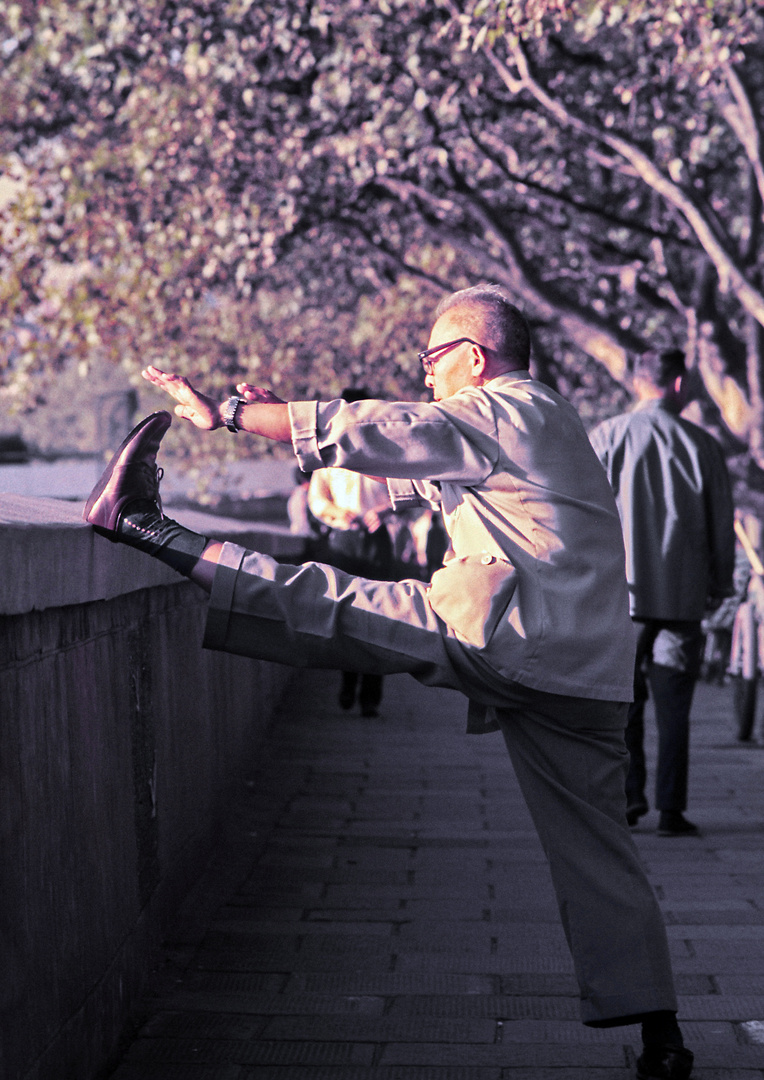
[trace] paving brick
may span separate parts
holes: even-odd
[[[764,956],[764,933],[761,926],[735,925],[712,926],[683,924],[685,925],[671,925],[667,929],[669,937],[682,937],[697,941],[723,942],[725,946],[739,947],[747,951],[757,947]]]
[[[465,951],[460,953],[450,952],[435,952],[409,951],[397,954],[396,971],[416,972],[428,971],[493,974],[497,975],[530,973],[551,974],[572,973],[572,961],[569,956],[561,955],[559,957],[527,955],[519,950],[515,955],[505,953],[500,956],[482,951],[478,954]]]
[[[273,995],[255,995],[244,993],[212,991],[185,991],[181,990],[166,999],[168,1008],[185,1011],[187,1015],[193,1012],[203,1012],[227,1014],[231,1016],[253,1014],[260,1019],[274,1016],[309,1015],[317,1016],[339,1014],[381,1016],[385,1010],[385,998],[368,995],[351,996],[302,993],[288,993]],[[258,1035],[263,1028],[258,1019]],[[229,1037],[255,1037],[254,1036],[233,1036]]]
[[[261,1040],[248,1046],[243,1065],[290,1065],[294,1064],[326,1066],[349,1065],[371,1065],[374,1057],[374,1047],[370,1044],[347,1042],[269,1041]]]
[[[305,910],[304,920],[313,924],[350,923],[377,923],[398,924],[409,920],[404,901],[390,902],[388,906],[372,907],[355,907],[345,908],[329,906],[317,906]],[[388,925],[388,932],[392,931]]]
[[[298,990],[317,992],[347,994],[378,994],[386,996],[403,995],[409,997],[421,994],[458,994],[472,997],[494,992],[496,980],[492,977],[480,975],[438,974],[430,972],[421,974],[406,974],[395,972],[359,972],[355,973],[295,973],[290,980],[289,987]]]
[[[717,981],[713,975],[685,973],[674,971],[674,978],[677,994],[681,996],[690,996],[720,993]],[[752,989],[754,993],[759,992]]]
[[[127,1060],[133,1063],[214,1064],[226,1063],[231,1064],[241,1064],[246,1060],[248,1049],[253,1044],[248,1041],[217,1038],[149,1038],[139,1037],[131,1044]]]
[[[188,974],[182,984],[184,991],[194,991],[232,993],[244,993],[254,995],[268,995],[280,993],[287,984],[288,976],[280,974],[255,973],[247,972],[240,973],[195,971]]]
[[[257,1015],[257,1010],[251,1010],[247,1013],[229,1013],[219,1010],[200,1013],[197,1006],[192,1011],[186,1012],[181,1004],[174,1004],[175,998],[170,997],[166,1011],[156,1013],[141,1029],[140,1036],[144,1038],[188,1039],[249,1040],[257,1038],[265,1027],[265,1019]],[[196,1003],[198,995],[186,995]]]
[[[475,1043],[489,1043],[494,1040],[496,1028],[494,1022],[486,1020],[428,1018],[427,1020],[389,1017],[374,1018],[364,1017],[305,1016],[301,1017],[282,1016],[272,1018],[268,1023],[263,1034],[263,1039],[305,1039],[335,1041],[348,1040],[378,1043],[396,1041],[414,1042]]]
[[[718,992],[724,995],[733,995],[749,993],[759,995],[764,995],[764,969],[760,973],[752,974],[743,974],[733,973],[717,975],[714,980],[718,988]]]
[[[523,1019],[569,1019],[578,1020],[580,1016],[578,999],[562,996],[542,997],[499,995],[463,995],[403,995],[396,997],[387,1014],[392,1017],[404,1016],[502,1019],[511,1021]]]
[[[500,993],[504,995],[533,996],[572,996],[579,1000],[579,988],[573,974],[546,974],[535,971],[530,973],[521,973],[503,974],[500,978]]]
[[[688,1020],[714,1020],[737,1021],[764,1019],[764,995],[753,995],[739,996],[715,994],[711,995],[679,998],[682,1017]]]
[[[191,970],[208,971],[249,972],[256,973],[287,972],[293,969],[299,955],[298,950],[285,948],[262,950],[256,947],[243,947],[226,949],[211,947],[204,947],[195,956]]]
[[[216,919],[211,925],[212,931],[220,936],[219,940],[224,944],[234,937],[248,938],[252,935],[260,935],[275,938],[283,936],[290,940],[297,936],[322,934],[329,935],[350,935],[364,942],[370,937],[389,937],[392,932],[392,924],[376,923],[370,920],[359,922],[322,920],[322,921],[304,919],[297,923],[290,921],[260,922],[253,914],[253,918]]]
[[[514,1068],[552,1068],[565,1071],[558,1075],[557,1080],[566,1080],[568,1069],[575,1066],[599,1069],[624,1067],[626,1062],[626,1053],[623,1043],[614,1042],[608,1044],[566,1045],[562,1043],[524,1043],[518,1042],[476,1046],[433,1044],[389,1044],[383,1048],[379,1061],[380,1065],[479,1066],[498,1066],[509,1070],[507,1076],[512,1077]],[[634,1045],[639,1046],[636,1038]]]
[[[589,1066],[582,1068],[566,1066],[564,1072],[565,1080],[620,1080],[630,1080],[633,1076],[633,1071],[631,1067],[595,1069]],[[530,1069],[510,1067],[505,1073],[512,1080],[562,1080],[560,1068],[535,1068]]]
[[[502,1080],[502,1071],[500,1065],[493,1068],[478,1068],[463,1066],[427,1067],[423,1066],[403,1067],[399,1066],[385,1067],[376,1066],[368,1068],[360,1067],[329,1066],[328,1068],[295,1066],[291,1067],[267,1067],[262,1066],[254,1070],[243,1069],[238,1080]]]
[[[165,1062],[159,1063],[142,1062],[132,1063],[128,1061],[121,1064],[111,1076],[109,1080],[241,1080],[241,1069],[239,1065],[219,1066],[201,1065],[185,1062],[179,1065]]]

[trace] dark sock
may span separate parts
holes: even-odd
[[[676,1012],[664,1010],[644,1014],[642,1020],[642,1039],[645,1046],[658,1045],[684,1046],[683,1037],[676,1018]]]
[[[154,556],[181,574],[188,576],[198,561],[209,541],[206,537],[185,528],[173,520],[164,516],[155,503],[149,500],[139,500],[130,505],[120,519],[116,532],[119,540]]]

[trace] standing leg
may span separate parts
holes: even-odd
[[[583,1023],[600,1027],[642,1022],[643,1050],[637,1061],[637,1080],[689,1080],[695,1056],[685,1047],[676,1016],[676,999],[663,919],[633,843],[624,815],[624,781],[627,759],[623,736],[626,705],[561,697],[517,688],[517,708],[499,711],[499,720],[519,782],[548,858],[564,928],[579,981]]]
[[[362,717],[374,717],[378,715],[378,708],[382,699],[383,676],[375,673],[366,673],[361,676],[361,687],[359,695]]]
[[[663,626],[656,638],[649,678],[654,700],[658,733],[658,757],[656,775],[656,805],[661,813],[659,833],[663,835],[689,835],[697,833],[697,828],[682,816],[687,804],[689,757],[689,734],[690,712],[695,685],[698,677],[703,643],[700,625],[696,623],[670,623]]]
[[[623,738],[626,705],[565,697],[517,688],[517,708],[498,711],[499,721],[519,782],[546,853],[581,992],[582,1020],[593,1027],[632,1023],[647,1013],[677,1010],[664,922],[625,821],[624,779],[628,760]]]
[[[629,706],[625,736],[626,745],[629,752],[629,764],[625,784],[627,800],[627,821],[630,826],[634,826],[640,817],[647,813],[649,807],[645,792],[647,776],[644,746],[644,716],[645,706],[648,699],[648,686],[645,669],[649,662],[654,638],[657,631],[653,623],[649,621],[637,622],[638,631],[634,681],[634,700]]]
[[[627,817],[630,825],[636,824],[637,820],[647,812],[649,808],[645,793],[647,775],[644,748],[644,711],[647,697],[631,702],[628,710],[625,734],[625,743],[630,756],[625,785],[627,800]]]
[[[751,740],[755,721],[759,635],[756,623],[754,604],[752,600],[746,600],[738,606],[735,617],[730,666],[732,670],[733,688],[733,709],[737,725],[737,739],[744,742]]]
[[[358,679],[358,674],[353,671],[343,671],[341,678],[341,686],[338,701],[339,705],[344,710],[350,710],[355,702]]]
[[[737,725],[737,739],[742,742],[750,742],[753,733],[756,711],[756,700],[757,682],[756,678],[748,679],[741,675],[732,675],[733,687],[733,707]]]
[[[689,716],[696,680],[689,673],[654,663],[650,673],[650,681],[654,696],[658,737],[658,758],[656,774],[656,806],[660,811],[683,812],[687,806],[688,768],[689,758]]]

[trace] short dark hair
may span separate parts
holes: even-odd
[[[459,310],[467,329],[484,345],[518,367],[528,368],[530,363],[530,330],[524,315],[512,302],[504,289],[496,284],[485,283],[461,290],[443,298],[436,308],[435,317],[436,321],[447,312]]]
[[[679,377],[686,373],[686,364],[684,352],[677,348],[666,350],[650,350],[637,356],[634,365],[633,373],[635,377],[641,377],[647,380],[660,389],[666,389]]]

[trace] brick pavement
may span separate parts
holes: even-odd
[[[423,688],[406,676],[388,679],[381,718],[365,720],[336,708],[337,674],[309,672],[298,674],[252,770],[214,864],[185,909],[145,1004],[145,1017],[112,1080],[625,1080],[633,1076],[639,1028],[592,1030],[579,1024],[576,989],[543,855],[517,788],[500,735],[464,736],[465,702],[455,693]],[[701,838],[657,838],[654,811],[641,821],[635,837],[666,916],[687,1042],[695,1051],[697,1080],[753,1080],[764,1075],[764,747],[740,748],[732,738],[729,689],[700,684],[694,712],[690,817],[702,827]]]

